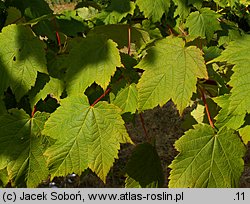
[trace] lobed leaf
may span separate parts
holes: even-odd
[[[239,186],[239,180],[244,169],[244,162],[242,158],[244,155],[246,150],[244,145],[237,134],[232,129],[224,128],[220,129],[217,134],[211,126],[204,124],[194,125],[194,129],[187,131],[175,144],[176,149],[180,152],[172,162],[170,166],[171,169],[169,187],[173,188],[207,188],[205,187],[214,188],[230,188]]]
[[[198,11],[192,12],[188,17],[185,25],[188,27],[190,36],[194,37],[195,38],[199,37],[203,38],[207,38],[208,41],[210,41],[213,37],[215,31],[220,30],[221,30],[221,27],[219,22],[218,19],[221,15],[217,13],[209,8],[203,8]]]
[[[70,173],[75,173],[80,174],[89,167],[95,173],[105,182],[106,177],[113,163],[115,158],[118,158],[118,151],[120,148],[120,143],[132,142],[128,135],[124,126],[124,123],[120,115],[121,110],[115,106],[104,102],[97,103],[94,107],[90,106],[87,97],[85,96],[72,96],[62,100],[61,105],[51,116],[47,122],[43,133],[57,140],[55,144],[48,148],[45,154],[48,156],[48,162],[52,177],[57,176],[65,176]]]
[[[157,41],[155,46],[148,50],[147,54],[139,63],[135,68],[140,68],[145,70],[137,86],[138,90],[138,107],[140,111],[153,108],[157,105],[163,106],[168,100],[172,99],[181,113],[189,103],[191,97],[196,88],[197,77],[202,78],[208,78],[204,59],[200,50],[194,46],[186,47],[184,42],[182,39],[174,37],[168,37],[164,39]]]
[[[116,67],[122,66],[120,58],[119,51],[117,48],[117,44],[111,40],[107,40],[101,36],[93,36],[83,39],[79,40],[78,45],[74,46],[70,51],[69,57],[70,61],[68,70],[66,74],[67,83],[67,93],[70,95],[82,95],[88,86],[95,82],[100,85],[104,89],[106,89],[109,83],[111,78],[114,74],[116,70]]]

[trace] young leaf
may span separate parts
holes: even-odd
[[[144,13],[145,17],[152,19],[153,23],[154,22],[160,21],[163,14],[168,12],[170,5],[171,1],[169,0],[137,0],[136,2],[142,12]]]
[[[48,117],[48,114],[36,112],[33,118],[31,118],[22,110],[11,109],[9,114],[5,114],[0,117],[0,168],[7,166],[8,175],[16,186],[23,185],[26,183],[27,187],[36,187],[42,180],[46,180],[49,172],[46,164],[46,160],[43,154],[45,148],[43,142],[43,138],[41,134],[44,124]]]
[[[203,8],[198,11],[192,12],[187,19],[186,24],[186,25],[189,29],[189,35],[195,38],[199,37],[204,38],[205,38],[209,41],[213,38],[214,32],[221,29],[220,23],[219,23],[218,19],[221,15],[217,13],[214,11],[210,10],[210,8]]]
[[[250,41],[250,35],[246,35],[230,43],[229,44],[219,57],[210,62],[218,62],[216,61],[222,62],[226,61],[231,64],[234,64],[233,70],[234,72],[228,84],[233,87],[231,91],[231,95],[229,105],[229,111],[228,115],[234,112],[240,115],[246,114],[246,112],[250,113],[250,74],[249,70],[250,62],[249,55],[250,47],[249,49]]]
[[[122,113],[131,112],[131,113],[135,113],[137,109],[138,99],[138,94],[137,89],[135,84],[134,83],[130,85],[119,91],[116,97],[112,103],[122,109]]]
[[[241,174],[244,168],[244,162],[242,158],[245,153],[245,148],[239,137],[233,130],[225,128],[220,129],[217,134],[211,126],[204,124],[194,125],[194,129],[187,131],[184,136],[179,139],[175,144],[176,149],[180,152],[176,158],[175,158],[170,166],[171,169],[169,187],[174,188],[200,187],[223,188],[238,187]]]
[[[135,68],[140,68],[145,70],[137,86],[138,90],[139,106],[140,111],[153,108],[157,105],[163,106],[168,100],[172,99],[181,113],[182,113],[184,109],[189,103],[192,93],[196,91],[196,87],[197,77],[202,78],[208,78],[205,63],[200,50],[194,46],[186,47],[184,42],[182,39],[173,37],[167,37],[167,38],[157,41],[155,46],[148,50],[147,54]]]
[[[34,86],[36,79],[37,75],[37,71],[44,73],[47,73],[46,67],[45,50],[45,44],[36,37],[35,37],[30,28],[21,25],[17,25],[13,24],[8,26],[4,28],[0,34],[0,54],[1,52],[0,61],[0,94],[1,94],[10,86],[18,101],[19,101],[22,96],[27,93],[31,86]]]
[[[100,85],[104,89],[106,89],[110,81],[111,76],[113,76],[116,70],[116,67],[122,66],[118,49],[116,48],[117,44],[111,40],[106,40],[105,38],[98,36],[94,36],[92,37],[88,37],[84,39],[79,40],[79,42],[70,52],[68,59],[70,59],[69,68],[66,76],[68,84],[67,88],[67,92],[70,96],[70,94],[82,95],[88,86],[95,82]]]
[[[84,95],[80,97],[72,96],[62,100],[61,105],[51,116],[47,122],[43,133],[58,140],[55,144],[48,148],[45,154],[48,156],[48,161],[52,177],[66,175],[73,172],[79,174],[89,167],[94,172],[105,182],[106,176],[110,169],[113,163],[115,158],[118,158],[118,151],[120,147],[120,143],[132,142],[129,137],[124,126],[124,123],[120,115],[120,109],[106,102],[99,102],[94,107],[90,106],[87,97]]]
[[[156,150],[152,145],[148,143],[144,143],[137,146],[134,150],[130,159],[127,164],[126,169],[126,171],[129,177],[130,177],[139,183],[141,187],[151,186],[153,183],[157,185],[157,187],[162,187],[164,180],[163,170],[162,169],[160,159]]]

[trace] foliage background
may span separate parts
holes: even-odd
[[[149,6],[152,1],[146,1],[144,2],[139,0],[135,1],[144,12],[144,16],[139,13],[138,16],[140,22],[142,17],[144,21],[143,28],[147,28],[149,33],[153,39],[164,37],[171,34],[178,35],[184,35],[187,41],[192,45],[204,47],[203,50],[205,53],[205,58],[207,61],[220,55],[222,47],[226,48],[228,43],[232,40],[234,40],[243,33],[249,33],[249,12],[248,8],[249,2],[247,1],[185,1],[185,3],[191,4],[194,6],[189,10],[185,10],[185,6],[182,7],[182,1],[175,0],[173,1],[155,1],[160,4],[164,2],[161,6],[156,5],[157,8],[155,13],[151,13],[150,8],[148,11]],[[199,106],[203,104],[194,105],[190,108],[184,111],[184,108],[189,105],[185,100],[180,101],[174,92],[168,96],[169,98],[164,98],[163,101],[155,101],[153,100],[139,106],[140,110],[150,109],[158,104],[162,105],[171,98],[177,105],[177,109],[182,113],[183,110],[185,115],[180,116],[173,103],[169,102],[162,108],[155,108],[140,115],[135,115],[132,117],[128,115],[124,115],[124,118],[127,123],[126,125],[131,138],[135,144],[139,144],[145,141],[145,140],[150,141],[155,145],[161,160],[161,165],[164,172],[165,181],[164,186],[168,186],[169,171],[168,167],[178,153],[173,147],[174,142],[182,136],[186,130],[190,128],[190,124],[194,118],[198,123],[200,119],[202,122],[209,123],[211,121],[207,121],[205,114],[199,113]],[[22,11],[27,5],[30,6],[31,10],[25,10],[25,19],[22,19],[17,9],[13,8],[9,9],[8,12],[14,14],[14,18],[17,23],[27,23],[33,27],[34,31],[38,34],[42,34],[46,31],[46,36],[51,40],[58,43],[58,36],[53,32],[60,27],[62,33],[60,33],[62,42],[59,43],[64,43],[64,40],[67,40],[65,34],[69,36],[76,36],[80,33],[78,29],[82,30],[86,33],[90,32],[88,27],[93,26],[91,20],[85,24],[79,23],[78,17],[74,16],[74,12],[67,11],[68,9],[72,10],[79,1],[48,1],[49,5],[53,9],[55,13],[60,14],[66,10],[65,16],[66,17],[59,17],[58,25],[55,25],[49,28],[46,28],[46,21],[50,21],[53,17],[46,15],[50,7],[42,7],[45,5],[41,1],[28,5],[29,3],[19,4],[14,0],[12,1],[6,1],[7,6],[17,6]],[[11,90],[9,89],[5,94],[4,99],[7,109],[16,108],[22,108],[33,117],[37,118],[41,117],[45,119],[40,120],[44,123],[48,115],[45,114],[39,115],[39,113],[35,116],[35,112],[32,108],[41,98],[45,98],[47,93],[53,91],[53,97],[48,97],[51,102],[51,107],[39,107],[40,104],[35,107],[40,110],[44,110],[47,112],[53,112],[56,105],[55,100],[53,105],[53,98],[60,100],[60,95],[64,88],[57,79],[47,78],[45,69],[34,70],[39,71],[38,78],[40,80],[45,80],[50,86],[44,86],[46,87],[41,92],[37,92],[36,88],[39,87],[39,82],[34,90],[33,88],[29,93],[30,101],[27,103],[26,98],[22,98],[23,92],[26,93],[29,89],[29,83],[25,84],[28,87],[20,87],[25,89],[20,91],[18,83],[11,84]],[[230,90],[225,86],[232,75],[231,69],[232,67],[228,66],[224,67],[219,65],[218,71],[224,71],[225,75],[221,78],[218,78],[218,75],[213,76],[214,73],[209,73],[209,77],[216,82],[218,82],[219,86],[213,86],[215,84],[202,84],[199,80],[199,84],[210,93],[212,97],[215,96],[224,94],[224,98],[215,99],[215,101],[222,109],[216,119],[216,127],[220,128],[227,126],[236,130],[244,123],[245,112],[244,108],[248,109],[247,104],[241,109],[237,109],[238,112],[231,118],[230,114],[228,114],[228,107],[222,104],[228,98],[228,94]],[[134,173],[134,179],[138,176],[133,168],[133,160],[129,159],[133,148],[130,145],[122,144],[122,149],[119,154],[119,160],[116,161],[114,166],[109,173],[106,186],[113,187],[124,186],[125,174],[131,172],[132,176]],[[130,1],[132,7],[127,8],[117,4],[118,1],[90,1],[94,5],[98,5],[103,8],[106,8],[105,12],[100,13],[98,17],[101,22],[105,24],[126,23],[126,17],[133,13],[130,9],[134,9],[134,1]],[[56,185],[61,187],[66,186],[101,186],[103,185],[98,178],[94,176],[95,175],[88,170],[80,177],[73,174],[63,178],[54,178],[55,184],[50,180],[46,181],[43,185]],[[16,162],[7,166],[9,177],[12,181],[9,185],[22,185],[23,178],[27,182],[27,186],[31,186],[38,182],[30,179],[25,173],[21,172],[18,170],[20,163]],[[150,50],[144,61],[139,63],[136,67],[146,70],[143,75],[147,80],[140,80],[138,87],[148,87],[150,79],[150,77],[146,78],[149,69],[147,64],[152,61],[147,62],[147,57],[150,56]],[[245,187],[249,187],[249,148],[245,158],[244,171],[240,186]],[[62,169],[57,170],[57,174],[53,169],[57,161],[55,160],[56,150],[51,148],[45,153],[50,157],[50,169],[53,176],[64,174]],[[70,71],[67,79],[71,84],[67,90],[69,94],[76,94],[74,87],[78,79],[74,79],[74,73]],[[94,102],[97,96],[102,94],[100,87],[91,87],[88,94],[90,100]],[[215,60],[222,62],[225,60],[232,63],[238,63],[237,59],[230,58],[230,45],[227,52],[224,52],[225,54]],[[44,133],[49,135],[54,139],[58,139],[52,125],[53,119],[51,119],[51,124],[47,123],[47,131],[45,127]],[[79,58],[76,57],[79,50],[75,49],[75,52],[72,51],[70,56],[73,63],[69,65],[72,68],[78,69],[79,64],[74,64]],[[140,56],[136,56],[138,52],[134,47],[131,47],[131,52],[135,55],[137,60],[142,56],[144,56],[148,46],[150,47],[153,43],[152,44],[148,43],[146,47],[139,51]],[[212,117],[214,117],[220,109],[216,104],[208,100]],[[163,185],[158,182],[161,182],[161,168],[159,171],[151,173],[156,175],[151,177],[154,179],[158,179],[156,183],[151,183],[152,187],[155,185]],[[50,71],[51,76],[60,79],[64,74],[64,68],[63,66],[61,70]],[[105,180],[105,172],[101,172],[92,164],[88,164],[90,168],[95,171],[102,180]],[[109,81],[106,79],[99,80],[99,77],[96,81],[104,90],[107,86]],[[138,147],[137,153],[143,152],[143,148],[148,150],[149,153],[152,149],[152,155],[155,151],[145,144]],[[89,79],[91,80],[81,85],[80,90],[84,91],[95,80]],[[174,22],[169,21],[164,21],[165,16],[161,19],[161,17],[164,12],[168,12],[169,15],[173,15],[168,20],[172,18]],[[96,15],[94,10],[88,10],[88,13],[78,13],[86,18],[92,15]],[[200,18],[204,18],[205,24],[199,24],[205,26],[200,30],[201,26],[195,27],[195,24]],[[117,101],[112,102],[115,104],[119,104],[117,95],[116,96],[115,90],[110,96],[110,101],[114,100],[115,96]],[[1,176],[3,184],[9,181],[5,179],[6,173],[3,168],[1,171]],[[170,2],[178,6],[172,12],[166,4]],[[227,21],[220,23],[227,28],[225,28],[221,31],[218,19],[220,18],[224,20],[223,17],[225,17]],[[36,133],[37,129],[44,125],[38,123],[37,127],[31,126],[33,132],[34,132],[39,136],[40,132]],[[122,65],[118,62],[113,61],[112,63],[107,62],[108,66],[114,66],[118,67]],[[114,49],[115,54],[114,43],[110,41],[109,42],[106,49]],[[89,39],[88,46],[95,45],[96,38]],[[188,96],[183,94],[183,97],[190,99],[192,91],[195,92],[193,85],[192,90],[188,90],[189,94]],[[51,60],[53,60],[53,56],[56,52],[56,47],[54,43],[51,47],[55,46],[50,54],[52,55]],[[40,3],[42,9],[40,11],[34,10],[35,12],[31,9],[37,7]],[[198,73],[197,77],[202,78],[207,78],[206,74]],[[62,49],[65,47],[60,47],[59,54],[64,54],[68,52]],[[10,110],[10,113],[18,117],[19,112]],[[218,42],[216,42],[214,33],[218,34],[220,38]],[[140,180],[142,186],[148,184],[148,181]],[[123,52],[129,52],[125,42],[124,50],[120,49]],[[73,165],[72,170],[67,169],[66,172],[75,171],[77,170]],[[191,38],[185,36],[188,29]],[[169,37],[164,43],[172,43]],[[137,109],[133,108],[128,111],[133,113]],[[87,47],[83,42],[77,41],[75,42],[81,44]],[[230,85],[234,86],[236,82],[232,80]],[[49,140],[45,144],[45,149],[47,144],[54,142]],[[148,21],[143,17],[149,17],[151,21]],[[97,39],[102,45],[103,39]],[[104,103],[100,103],[104,107],[109,107]],[[49,87],[56,87],[56,92]],[[46,174],[47,169],[40,172]],[[61,63],[64,63],[63,59],[65,56],[61,58]],[[236,65],[233,71],[236,71],[238,65]],[[175,171],[175,166],[172,166],[173,172]],[[233,43],[232,46],[232,52],[236,52],[233,48]],[[233,104],[234,100],[238,102],[234,99],[231,106],[237,107]],[[10,116],[9,121],[13,120],[12,116]],[[2,47],[9,45],[7,44],[2,44]],[[190,11],[192,12],[187,19],[187,17]],[[161,47],[160,42],[156,47]],[[5,133],[10,135],[13,133],[7,132]],[[214,46],[213,43],[218,43],[218,45]],[[217,10],[217,13],[213,12],[212,10]],[[143,95],[143,88],[140,95]],[[183,21],[187,21],[183,26]],[[193,48],[193,52],[198,51]],[[16,61],[15,56],[12,61]],[[53,62],[49,64],[53,67]],[[65,106],[69,107],[65,101]],[[28,103],[32,106],[30,111],[30,108]],[[240,167],[237,163],[235,167]],[[199,68],[202,73],[202,70],[201,66]],[[35,80],[34,76],[30,79]],[[214,106],[215,113],[213,113],[213,108]],[[23,31],[19,33],[24,33],[27,31]],[[129,183],[127,179],[126,186]],[[234,97],[234,90],[233,95],[230,99]],[[200,96],[195,95],[198,99]],[[220,13],[218,9],[222,9]],[[206,27],[209,23],[210,27]],[[23,34],[22,38],[26,38]],[[49,60],[50,56],[46,56]],[[56,69],[56,65],[52,68]],[[245,119],[247,123],[249,119]],[[238,122],[232,122],[232,120],[237,121]],[[128,165],[126,161],[130,161]],[[72,47],[77,46],[73,44]],[[137,82],[138,78],[134,80]],[[237,91],[237,85],[236,89],[232,89]],[[106,172],[107,169],[108,168],[104,168]],[[80,174],[81,171],[76,172]],[[88,52],[84,55],[87,56]],[[216,68],[212,67],[215,71]],[[208,9],[209,6],[212,9]],[[45,28],[43,24],[43,23],[45,23]],[[229,33],[223,33],[224,31]],[[31,34],[27,33],[27,36]],[[86,57],[85,60],[89,60]],[[35,59],[33,63],[36,63]],[[17,102],[20,100],[21,98],[21,102]],[[4,112],[6,110],[0,110]],[[2,118],[2,124],[4,119]],[[220,118],[226,118],[226,120]],[[37,142],[35,138],[35,144]],[[86,3],[84,0],[83,4]],[[30,82],[32,85],[33,81]],[[42,18],[41,16],[45,14]],[[220,47],[221,50],[217,48]],[[164,57],[164,52],[162,54]],[[83,101],[82,103],[86,105]],[[56,113],[54,117],[56,118]],[[144,123],[142,118],[144,118]],[[124,139],[124,141],[129,139]],[[98,21],[94,23],[98,23]],[[1,107],[3,107],[0,103]],[[200,8],[205,7],[207,8]]]

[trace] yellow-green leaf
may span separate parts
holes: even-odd
[[[207,188],[205,187],[214,188],[230,188],[239,186],[239,180],[244,169],[244,162],[242,158],[244,155],[246,150],[244,145],[238,135],[231,129],[223,128],[216,132],[211,126],[204,124],[199,124],[194,126],[194,128],[186,132],[175,144],[176,149],[180,152],[170,165],[171,169],[169,187],[174,188],[182,188],[193,187]]]
[[[122,66],[120,58],[119,51],[117,48],[117,44],[111,40],[106,39],[101,36],[93,36],[83,39],[79,39],[78,45],[74,46],[70,52],[68,59],[70,60],[68,71],[66,76],[68,84],[67,87],[67,91],[69,95],[82,95],[88,86],[95,82],[100,85],[104,89],[106,89],[109,83],[111,78],[114,74],[116,70],[116,67],[120,67]]]
[[[157,41],[155,46],[148,50],[147,54],[135,68],[140,68],[145,70],[137,86],[138,90],[138,102],[140,111],[153,108],[158,105],[163,106],[168,100],[172,99],[181,113],[189,103],[192,95],[196,90],[196,86],[197,78],[207,78],[207,72],[203,56],[201,50],[193,46],[185,47],[185,43],[182,39],[175,37],[168,37],[164,39]]]
[[[106,102],[99,102],[94,107],[90,106],[87,97],[85,96],[72,96],[62,100],[61,105],[51,116],[47,122],[43,133],[57,140],[55,144],[48,148],[45,154],[48,156],[48,162],[52,177],[57,176],[65,176],[70,173],[75,173],[80,174],[89,167],[95,173],[105,182],[106,177],[113,163],[115,158],[118,158],[118,151],[120,148],[120,143],[132,142],[127,133],[122,119],[120,115],[121,110],[117,107]]]

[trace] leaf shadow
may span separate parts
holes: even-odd
[[[42,67],[45,61],[45,59],[41,54],[45,48],[44,44],[37,40],[37,37],[33,35],[31,29],[25,26],[16,26],[15,29],[9,30],[4,36],[9,44],[11,45],[5,44],[6,47],[2,47],[1,49],[4,53],[0,53],[0,68],[1,72],[0,81],[0,94],[2,97],[4,90],[5,92],[9,86],[14,94],[15,93],[18,101],[25,95],[33,84],[28,84],[32,81],[37,80],[31,78],[36,75],[35,70],[40,70],[46,73],[46,67]],[[22,78],[26,77],[26,81]],[[11,37],[6,35],[11,34]]]

